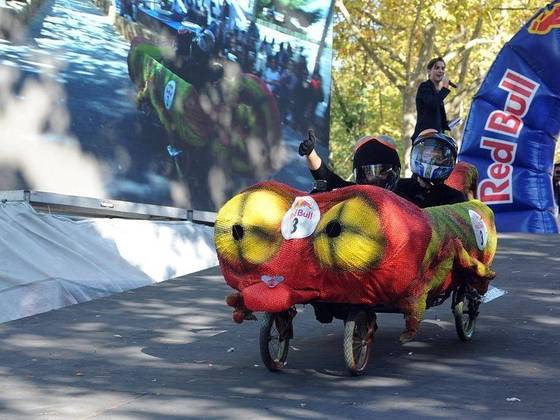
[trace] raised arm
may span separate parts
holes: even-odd
[[[335,188],[338,188],[354,184],[344,180],[329,168],[325,164],[315,150],[315,146],[316,138],[313,130],[310,129],[308,133],[308,138],[303,140],[300,144],[298,152],[301,156],[305,156],[307,161],[308,166],[312,175],[315,180],[325,180],[327,183],[327,190],[331,190]]]
[[[434,92],[431,88],[429,84],[423,83],[419,86],[417,94],[416,99],[417,104],[421,106],[425,106],[429,108],[436,108],[450,92],[448,88],[443,87],[438,91],[434,94]]]
[[[300,144],[298,152],[301,156],[305,156],[310,170],[317,170],[321,167],[322,160],[315,150],[315,146],[316,138],[313,130],[311,128],[308,132],[308,138],[303,140]]]

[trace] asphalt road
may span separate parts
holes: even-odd
[[[233,323],[223,297],[230,292],[217,268],[129,292],[0,325],[0,419],[87,419],[92,418],[137,419],[227,418],[368,418],[401,419],[417,418],[558,419],[560,319],[560,236],[501,235],[494,267],[499,275],[493,284],[507,291],[506,295],[482,306],[474,340],[465,344],[457,339],[448,302],[429,310],[416,340],[401,346],[397,340],[404,323],[399,314],[380,314],[374,347],[365,377],[351,377],[345,371],[342,349],[343,327],[340,321],[324,325],[315,321],[310,307],[302,307],[294,321],[295,331],[286,368],[282,373],[271,373],[263,367],[258,350],[258,322]]]

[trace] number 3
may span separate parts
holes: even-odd
[[[293,222],[293,227],[291,233],[292,234],[297,230],[298,220],[298,218],[296,217]]]

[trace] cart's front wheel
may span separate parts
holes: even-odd
[[[261,358],[266,367],[271,371],[279,371],[285,366],[289,348],[289,340],[293,337],[292,322],[292,316],[287,312],[280,313],[265,313],[261,323],[259,340],[260,348]]]
[[[453,291],[452,302],[452,309],[454,317],[456,330],[459,337],[462,341],[467,341],[471,340],[475,333],[476,323],[479,312],[479,308],[481,301],[481,297],[477,291],[466,286],[462,286]]]
[[[344,351],[345,363],[351,374],[355,375],[359,375],[363,374],[368,362],[369,356],[373,342],[373,338],[376,327],[376,319],[375,314],[369,314],[364,310],[356,310],[349,313],[345,321],[344,338]]]

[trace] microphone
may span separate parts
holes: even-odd
[[[458,88],[457,85],[450,81],[448,81],[449,86],[450,86],[456,89]]]

